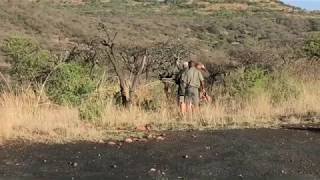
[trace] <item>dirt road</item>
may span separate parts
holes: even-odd
[[[246,130],[231,130],[208,132],[176,132],[168,133],[164,141],[155,140],[144,142],[125,144],[120,147],[106,144],[81,143],[60,145],[30,144],[12,143],[0,148],[0,180],[22,179],[35,180],[55,179],[60,180],[95,179],[99,180],[134,179],[181,179],[200,180],[204,179],[231,180],[243,179],[256,180],[313,180],[320,179],[320,132],[294,130],[248,129]]]

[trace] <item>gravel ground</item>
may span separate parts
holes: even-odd
[[[64,180],[91,179],[103,180],[132,179],[176,179],[201,180],[205,179],[216,180],[235,180],[239,179],[260,180],[320,180],[320,133],[316,131],[273,129],[246,129],[242,130],[225,130],[205,132],[192,131],[188,132],[168,132],[164,139],[152,140],[145,142],[125,143],[120,146],[109,143],[94,143],[80,142],[72,144],[54,145],[11,142],[0,148],[0,180],[18,180],[22,179],[39,180],[51,179]]]

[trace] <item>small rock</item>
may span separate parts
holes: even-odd
[[[186,159],[190,158],[189,155],[185,155],[182,157]]]
[[[122,147],[123,143],[124,142],[118,142],[116,147],[119,149]]]
[[[132,143],[133,142],[132,138],[126,138],[125,141],[127,143]]]
[[[145,137],[148,139],[150,139],[154,138],[154,135],[153,134],[149,134]]]
[[[69,165],[73,167],[77,167],[78,165],[78,163],[76,162],[68,162],[68,166]]]
[[[103,140],[100,140],[97,142],[101,144],[105,143]]]
[[[156,172],[156,169],[154,168],[152,168],[148,171],[151,172]]]
[[[161,136],[159,136],[155,139],[160,140],[164,140],[165,138]]]
[[[230,44],[234,45],[238,45],[242,43],[238,42],[233,42]]]
[[[209,146],[205,146],[206,151],[207,150],[210,150],[212,148]]]
[[[111,168],[116,169],[118,166],[114,164],[115,165],[111,165]]]
[[[199,155],[199,158],[203,158],[203,156],[201,155]]]
[[[47,159],[46,161],[45,159],[41,162],[46,163],[47,163]]]
[[[282,174],[286,174],[286,171],[285,170],[281,170],[281,172]]]
[[[192,138],[196,138],[197,136],[193,134],[192,137]]]
[[[116,145],[116,143],[112,141],[109,141],[108,144],[109,145],[114,146],[112,145]]]

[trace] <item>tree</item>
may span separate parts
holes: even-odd
[[[108,30],[105,25],[101,24],[100,29],[103,33],[104,36],[98,39],[99,44],[97,48],[101,51],[100,55],[101,54],[105,60],[105,64],[111,64],[113,70],[119,79],[120,91],[122,102],[123,105],[127,106],[133,103],[134,95],[137,88],[140,84],[141,76],[145,74],[147,79],[151,76],[159,78],[173,76],[174,72],[177,68],[177,64],[184,58],[188,56],[189,52],[183,45],[179,44],[177,45],[165,43],[156,44],[156,45],[149,48],[135,47],[124,47],[118,46],[115,42],[116,36],[117,38],[117,33],[111,34]]]
[[[115,43],[116,36],[117,38],[117,33],[115,33],[111,36],[109,32],[105,26],[101,24],[100,26],[102,31],[104,32],[105,37],[103,37],[99,40],[101,45],[100,47],[102,55],[107,61],[111,63],[113,69],[119,80],[121,98],[122,100],[122,104],[126,106],[130,105],[133,101],[132,100],[140,79],[141,75],[144,71],[146,66],[147,57],[147,53],[145,49],[141,48],[133,48],[129,49],[117,47]]]

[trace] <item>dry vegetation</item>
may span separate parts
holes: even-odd
[[[43,105],[37,106],[37,97],[30,93],[18,95],[5,93],[1,95],[0,118],[1,129],[0,134],[3,139],[22,139],[29,140],[33,142],[54,142],[58,143],[85,140],[90,141],[96,141],[108,139],[121,139],[127,136],[140,136],[145,133],[135,130],[149,124],[155,131],[168,130],[198,129],[203,130],[207,129],[234,128],[255,128],[268,127],[277,128],[279,124],[284,122],[279,121],[279,117],[295,114],[300,115],[307,114],[311,112],[320,112],[320,93],[319,89],[320,85],[319,81],[314,83],[310,82],[302,85],[302,94],[299,99],[294,100],[277,105],[270,104],[270,97],[266,93],[261,94],[251,101],[240,105],[236,103],[227,105],[222,102],[218,101],[210,105],[206,105],[202,106],[199,112],[186,117],[181,117],[177,109],[175,104],[162,102],[162,108],[156,111],[147,111],[140,107],[133,107],[129,109],[114,106],[110,101],[105,108],[101,120],[94,123],[87,122],[80,119],[76,108],[47,105]],[[290,120],[284,123],[300,123],[301,121],[298,116],[293,116]]]
[[[136,105],[126,108],[118,105],[116,96],[119,88],[114,86],[117,81],[116,73],[104,64],[99,64],[94,77],[85,77],[80,73],[77,77],[91,79],[96,84],[95,77],[104,83],[93,91],[88,101],[83,104],[83,96],[79,96],[81,103],[64,104],[51,98],[61,92],[44,88],[44,92],[39,94],[39,83],[49,87],[55,83],[50,80],[43,82],[43,77],[34,76],[26,77],[28,71],[11,62],[11,66],[21,68],[14,71],[8,66],[0,71],[11,79],[3,83],[0,101],[0,140],[21,139],[39,142],[55,142],[59,143],[82,140],[95,141],[112,138],[119,139],[128,136],[142,136],[145,132],[137,131],[148,124],[154,131],[188,129],[247,128],[270,127],[279,127],[279,123],[300,123],[299,115],[320,113],[320,75],[317,48],[312,42],[307,56],[303,51],[304,43],[311,36],[318,34],[320,29],[320,18],[318,14],[304,12],[296,8],[285,6],[277,1],[252,1],[240,0],[235,3],[228,0],[216,0],[196,1],[192,4],[166,4],[128,0],[93,1],[71,1],[65,4],[59,1],[23,2],[13,0],[9,2],[0,1],[0,41],[3,46],[12,35],[27,37],[39,43],[41,47],[36,48],[38,52],[32,51],[32,56],[50,60],[62,51],[91,40],[101,36],[98,26],[102,21],[111,32],[119,32],[117,39],[122,48],[136,47],[149,49],[155,44],[170,41],[178,42],[184,45],[201,59],[210,69],[206,79],[211,93],[215,99],[214,103],[202,106],[199,112],[182,117],[177,110],[174,97],[167,99],[163,91],[163,84],[154,76],[138,87]],[[277,78],[276,74],[284,69],[294,84],[284,85],[279,82],[268,84]],[[249,76],[240,70],[252,67],[263,67]],[[15,59],[4,51],[0,52],[0,62]],[[94,104],[94,109],[85,109],[98,98],[103,101],[102,106]],[[64,62],[61,74],[69,72],[70,64]],[[280,116],[297,115],[285,122],[279,121]],[[224,83],[218,85],[216,77],[225,75]],[[275,103],[274,94],[286,99]],[[108,77],[103,79],[99,73],[103,68]],[[23,91],[15,91],[18,81]],[[87,72],[81,63],[74,66],[79,69],[83,68]],[[246,97],[248,92],[256,95]],[[97,119],[90,116],[102,116]],[[284,94],[277,95],[277,90]],[[52,71],[50,63],[47,68]],[[28,56],[26,60],[34,60]],[[237,79],[238,75],[245,79]],[[240,81],[246,81],[244,86]],[[78,63],[77,59],[72,63]],[[266,76],[264,70],[268,71]],[[21,74],[26,76],[21,78]],[[78,79],[74,84],[78,84]]]

